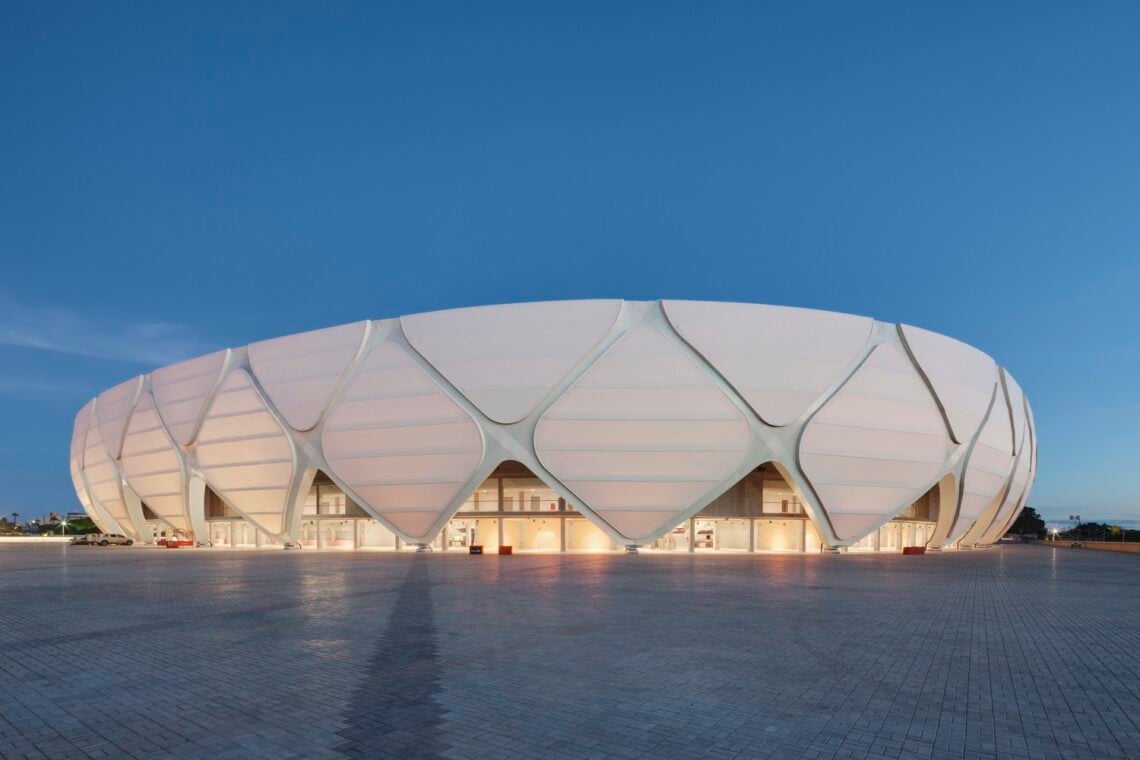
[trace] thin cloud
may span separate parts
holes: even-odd
[[[63,379],[47,376],[26,376],[18,377],[0,376],[0,397],[22,400],[36,400],[51,399],[61,396],[78,396],[91,394],[93,385],[88,381],[77,379]]]
[[[0,345],[42,350],[65,355],[106,359],[151,366],[164,365],[208,352],[211,348],[187,326],[163,322],[145,322],[122,325],[106,324],[67,309],[28,307],[0,295]]]

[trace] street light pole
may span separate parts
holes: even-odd
[[[1081,525],[1081,515],[1077,514],[1068,516],[1073,525],[1071,530],[1072,546],[1079,546],[1079,537],[1078,532]]]

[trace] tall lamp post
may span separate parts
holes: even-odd
[[[1082,517],[1078,514],[1068,516],[1073,523],[1072,534],[1073,539],[1072,542],[1072,546],[1077,546],[1079,541],[1078,537],[1076,536],[1076,532],[1080,526]]]

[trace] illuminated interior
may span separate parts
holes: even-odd
[[[435,551],[468,553],[472,546],[482,546],[485,553],[496,553],[501,545],[520,553],[620,551],[624,548],[518,461],[503,462],[468,498],[428,545]],[[767,463],[755,469],[692,517],[683,519],[643,551],[654,553],[819,553],[827,550],[820,533],[796,493],[776,468]],[[414,550],[416,545],[400,541],[394,532],[373,518],[326,475],[319,471],[305,499],[300,543],[304,547],[326,550]],[[904,546],[923,546],[931,537],[937,520],[938,498],[937,485],[893,520],[850,546],[850,552],[900,552]],[[215,493],[207,491],[210,539],[218,547],[253,548],[280,546],[276,540],[245,521]],[[153,522],[156,535],[173,532],[157,517]]]

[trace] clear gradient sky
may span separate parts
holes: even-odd
[[[76,507],[65,462],[73,414],[96,391],[155,366],[229,345],[354,320],[484,303],[583,297],[682,298],[768,302],[853,312],[941,331],[986,350],[1016,376],[1033,403],[1040,440],[1039,475],[1031,503],[1051,519],[1079,510],[1088,519],[1140,521],[1140,5],[1133,3],[460,3],[68,4],[7,2],[0,8],[0,511],[31,515]]]

